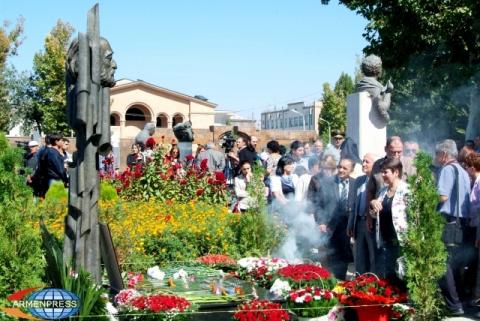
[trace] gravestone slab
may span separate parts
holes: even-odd
[[[362,158],[367,153],[372,153],[378,157],[380,157],[385,154],[384,148],[386,144],[387,135],[385,122],[380,118],[377,112],[372,107],[372,100],[368,92],[361,92],[357,93],[351,94],[347,97],[347,137],[351,137],[358,145],[359,157]]]

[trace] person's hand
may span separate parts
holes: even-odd
[[[349,237],[353,237],[354,234],[352,229],[347,229],[347,236]]]
[[[327,231],[327,225],[325,224],[320,224],[319,226],[319,230],[324,233],[328,232]]]
[[[246,181],[249,182],[250,182],[252,177],[252,173],[250,172],[248,172],[246,176]]]
[[[382,205],[380,201],[375,199],[376,200],[372,200],[370,203],[371,210],[375,211],[377,213],[381,211],[382,209]]]

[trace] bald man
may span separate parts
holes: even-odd
[[[354,187],[355,199],[353,208],[350,214],[348,223],[347,234],[355,240],[354,253],[355,272],[361,274],[375,271],[375,235],[373,231],[368,229],[367,222],[368,212],[366,187],[372,171],[375,160],[375,155],[368,153],[363,157],[362,164],[362,171],[364,175],[359,177],[355,180]]]

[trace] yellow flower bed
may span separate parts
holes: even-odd
[[[174,202],[159,203],[152,199],[147,202],[100,202],[101,214],[101,220],[109,224],[116,247],[125,250],[124,255],[135,253],[145,253],[144,243],[150,238],[160,237],[167,234],[188,234],[190,239],[200,242],[204,240],[209,241],[213,244],[220,242],[223,250],[228,251],[229,242],[234,240],[229,237],[225,238],[225,234],[239,221],[239,215],[230,213],[228,207],[192,201],[186,204],[172,203]],[[169,249],[164,249],[163,252]]]
[[[147,254],[157,256],[166,261],[172,257],[184,257],[186,253],[191,253],[192,257],[209,253],[230,253],[234,251],[236,238],[234,232],[240,219],[239,214],[232,214],[227,207],[220,205],[214,205],[203,202],[192,201],[185,204],[176,203],[168,201],[164,203],[157,202],[153,199],[147,202],[141,201],[135,202],[117,199],[99,201],[100,221],[108,224],[120,261],[125,264],[133,254],[142,255]],[[61,197],[39,203],[38,210],[42,216],[49,231],[59,238],[63,238],[64,226],[64,219],[67,214],[67,197]],[[170,239],[179,237],[182,243],[175,248],[185,247],[191,249],[185,253],[170,253],[175,250],[169,244],[163,245],[154,243],[158,239]],[[151,244],[146,252],[145,243]],[[154,246],[161,246],[157,251]]]

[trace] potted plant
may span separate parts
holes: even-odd
[[[337,321],[344,320],[343,315],[343,310],[336,307],[338,301],[333,292],[319,287],[313,287],[307,286],[290,292],[287,298],[287,307],[298,316],[298,320],[303,321],[309,320],[310,321],[321,321],[319,320]]]
[[[392,306],[393,304],[407,301],[407,295],[399,290],[399,288],[389,283],[388,280],[378,278],[376,275],[369,273],[361,275],[350,281],[345,281],[340,283],[341,288],[339,292],[340,303],[346,306],[357,306],[356,310],[359,321],[388,321],[392,314]]]
[[[240,321],[262,321],[266,320],[271,321],[290,321],[290,316],[286,310],[282,308],[281,304],[272,302],[267,300],[253,300],[238,306],[236,311],[233,316],[234,319]]]

